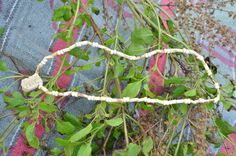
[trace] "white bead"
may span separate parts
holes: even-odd
[[[58,96],[58,92],[57,91],[53,91],[51,92],[53,96]]]
[[[198,54],[197,57],[199,60],[204,60],[204,57]]]
[[[199,98],[198,101],[200,103],[204,103],[205,100],[201,98]]]
[[[186,104],[190,104],[191,103],[191,99],[185,99],[184,102]]]
[[[65,91],[64,96],[69,96],[70,94],[70,92],[66,92]]]
[[[58,96],[64,96],[64,93],[58,93]]]
[[[76,43],[77,47],[81,47],[81,42],[78,42]]]
[[[112,98],[108,97],[106,101],[108,102],[112,102],[113,101]]]
[[[189,54],[189,53],[188,49],[183,49],[183,53],[188,54]]]
[[[217,96],[214,100],[214,103],[216,103],[220,100],[220,96],[218,94]]]
[[[38,89],[42,89],[43,85],[41,83],[38,87]]]
[[[125,97],[123,98],[124,102],[129,102],[130,98],[129,97]]]
[[[61,55],[65,53],[63,52],[65,51],[61,50],[59,52],[58,50],[58,55]]]
[[[93,42],[92,45],[94,47],[98,47],[98,43],[97,42]]]
[[[93,100],[95,98],[92,96],[88,96],[88,100]]]
[[[72,94],[71,95],[75,97],[77,97],[78,93],[76,92],[72,92]]]
[[[215,83],[215,88],[217,89],[221,88],[220,87],[218,83]]]

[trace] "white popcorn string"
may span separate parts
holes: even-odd
[[[55,96],[66,96],[83,97],[88,99],[89,100],[94,101],[117,102],[121,103],[132,102],[137,102],[156,103],[164,105],[181,104],[192,104],[207,103],[212,102],[217,103],[220,99],[220,88],[218,83],[214,80],[212,72],[204,60],[203,56],[192,50],[188,49],[173,49],[155,50],[144,54],[140,56],[132,56],[128,55],[116,50],[113,50],[105,46],[99,44],[95,42],[86,41],[82,41],[74,44],[67,48],[58,51],[54,53],[43,58],[43,59],[38,65],[34,75],[31,76],[22,80],[21,84],[23,92],[28,92],[33,90],[36,89],[40,89],[47,94]],[[200,98],[195,100],[189,99],[164,100],[156,99],[152,99],[147,97],[139,98],[132,98],[128,97],[118,98],[113,98],[105,96],[96,96],[88,95],[83,93],[71,91],[63,92],[54,91],[50,91],[45,87],[43,86],[43,82],[39,74],[40,69],[45,65],[48,60],[51,59],[56,56],[62,55],[72,50],[73,48],[77,47],[86,46],[84,45],[89,45],[93,47],[99,48],[104,50],[112,55],[116,55],[124,58],[130,60],[139,60],[144,58],[148,58],[156,54],[161,53],[179,53],[190,54],[195,55],[197,59],[201,61],[208,75],[212,81],[214,86],[217,91],[216,97],[211,99],[204,99]]]

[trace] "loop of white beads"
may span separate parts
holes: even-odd
[[[180,103],[187,104],[191,104],[207,103],[212,102],[217,103],[220,99],[220,88],[219,84],[215,82],[212,72],[208,66],[205,62],[203,56],[192,50],[188,49],[173,49],[155,50],[153,51],[140,56],[130,56],[116,50],[113,50],[109,48],[99,44],[97,42],[83,41],[82,42],[78,42],[74,44],[67,48],[58,51],[48,56],[44,57],[44,58],[38,65],[36,71],[34,75],[22,80],[21,84],[23,91],[27,92],[31,91],[36,88],[40,89],[47,94],[55,96],[66,96],[83,97],[93,101],[120,102],[118,103],[135,102],[158,103],[163,105],[182,104]],[[147,97],[139,98],[132,98],[128,97],[120,98],[113,98],[104,96],[98,97],[100,96],[94,96],[72,91],[62,92],[54,91],[50,91],[45,87],[43,86],[42,81],[39,75],[39,70],[45,65],[48,60],[58,55],[62,55],[68,52],[74,48],[77,47],[86,46],[84,45],[89,45],[93,47],[99,48],[104,50],[112,55],[116,55],[130,60],[139,60],[144,58],[148,58],[156,54],[161,53],[177,53],[192,54],[196,56],[196,58],[202,62],[205,69],[208,75],[211,79],[217,92],[217,94],[215,98],[211,99],[204,99],[200,98],[196,100],[186,99],[171,100],[167,100],[151,99]]]

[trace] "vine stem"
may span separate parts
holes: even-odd
[[[126,0],[128,1],[132,4],[135,10],[142,16],[143,16],[143,17],[147,22],[148,20],[148,24],[149,22],[154,28],[158,30],[158,26],[148,17],[141,12],[135,3],[131,0]],[[185,47],[189,49],[189,46],[187,45],[183,42],[176,38],[172,36],[166,32],[162,30],[161,31],[161,32],[173,40],[174,40],[180,43]]]
[[[140,125],[138,121],[137,121],[128,114],[126,114],[127,117],[136,124],[137,124],[142,131],[144,131],[143,127]]]
[[[0,79],[0,81],[7,80],[5,79],[18,78],[23,78],[25,76],[12,75],[14,76],[7,76]]]
[[[224,136],[222,137],[224,138],[233,146],[236,151],[236,145],[232,139],[226,136],[221,132],[220,131],[220,135]]]
[[[19,75],[24,76],[24,75],[18,72],[11,70],[6,71],[12,73]]]
[[[177,145],[174,156],[177,156],[180,145],[183,135],[184,129],[185,129],[186,121],[187,120],[184,120],[181,131]]]
[[[77,0],[77,4],[75,13],[74,18],[72,24],[69,29],[68,33],[67,34],[67,38],[71,37],[73,29],[74,29],[74,27],[78,14],[80,6],[80,0]],[[63,69],[64,63],[66,59],[66,56],[64,56],[61,64],[57,74],[56,75],[52,80],[50,87],[51,89],[55,83],[56,84],[57,79],[63,74],[61,73],[65,73],[60,71],[64,70]],[[66,71],[65,69],[64,71]]]
[[[106,156],[106,146],[109,139],[112,131],[113,129],[113,127],[111,127],[108,132],[108,134],[103,144],[102,148],[104,156]]]
[[[122,109],[122,113],[123,119],[124,127],[125,139],[126,145],[127,147],[129,143],[128,134],[127,127],[125,114],[124,109],[123,107]]]
[[[174,20],[165,10],[160,7],[162,6],[166,6],[164,5],[152,3],[152,5],[154,5],[156,7],[167,16],[170,21],[171,19],[171,23],[172,21],[177,28],[180,36],[185,42],[186,42],[184,38],[178,25]],[[189,38],[186,32],[184,32],[187,38],[189,41],[188,37]]]
[[[88,10],[86,6],[82,3],[82,4],[81,4],[84,9],[86,14],[90,17],[91,24],[94,30],[102,44],[103,45],[105,45],[105,42],[101,34],[101,32],[99,28],[95,22],[92,17],[88,12],[87,10]],[[111,56],[104,48],[105,52],[105,55],[109,60]]]
[[[109,63],[107,63],[105,73],[103,87],[102,94],[100,95],[105,95],[106,93],[107,79],[108,72],[109,68]]]
[[[75,15],[71,26],[70,27],[69,31],[68,32],[68,36],[66,37],[70,37],[74,27],[78,14],[80,6],[80,0],[77,0],[77,3]]]
[[[180,123],[180,122],[179,120],[176,126],[174,126],[174,127],[170,138],[164,155],[165,156],[169,155],[168,154],[169,149],[175,134],[175,132]]]

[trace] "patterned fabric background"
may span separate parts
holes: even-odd
[[[27,74],[33,73],[38,62],[45,56],[67,46],[62,40],[56,40],[52,39],[53,34],[58,31],[58,23],[51,23],[52,11],[53,9],[61,5],[60,0],[46,0],[40,4],[39,2],[30,0],[0,0],[0,27],[4,27],[5,31],[3,35],[0,39],[0,56],[7,64],[10,69]],[[201,40],[201,36],[199,36],[199,44],[201,44],[206,56],[210,55],[214,57],[214,62],[218,65],[221,72],[228,75],[236,81],[236,75],[235,71],[236,67],[236,57],[235,53],[231,53],[228,49],[221,47],[216,47],[213,52],[208,53],[208,45],[207,41]],[[45,151],[41,150],[36,151],[25,144],[25,136],[20,127],[24,120],[21,120],[8,137],[6,143],[7,147],[10,149],[7,155],[16,156],[20,156],[27,153],[31,155],[45,155]],[[101,65],[99,69],[75,74],[69,77],[64,75],[57,82],[60,87],[65,88],[70,88],[74,86],[78,86],[91,79],[103,74],[104,70],[104,65]],[[72,98],[68,98],[61,103],[59,107],[75,114],[83,114],[92,110],[94,102],[89,102],[84,99]],[[46,141],[50,147],[55,146],[55,142],[51,138],[56,135],[60,135],[53,133],[47,134],[42,126],[39,123],[36,127],[37,135],[42,141]],[[61,62],[60,58],[55,58],[44,67],[43,72],[44,75],[55,75],[59,68]],[[82,30],[74,29],[74,42],[79,41],[85,38],[87,39],[91,38],[93,33],[90,29],[83,25]],[[224,112],[224,118],[234,126],[236,123],[236,113],[232,111],[230,112]],[[9,117],[0,120],[0,133],[4,130],[9,123],[14,119],[14,116],[8,116]],[[236,30],[235,23],[226,19],[224,14],[217,12],[221,18],[223,22],[230,26],[235,32]],[[117,8],[113,0],[106,0],[110,7],[109,10],[115,17]],[[157,65],[162,72],[164,70],[165,62],[165,54],[158,61]],[[102,13],[98,16],[94,16],[95,21],[101,28],[104,24],[102,18],[103,14]],[[132,23],[132,16],[125,8],[124,16],[131,25]],[[0,112],[10,113],[5,111],[5,103],[0,95]],[[174,15],[174,7],[163,7],[170,15]],[[0,87],[13,83],[15,80],[8,80],[0,83]],[[162,84],[163,81],[158,74],[151,76],[158,79],[158,83],[156,85]],[[19,89],[19,83],[17,82],[13,85],[12,90]],[[0,72],[0,78],[9,75],[9,73]],[[153,57],[150,61],[150,66],[156,65]],[[219,76],[216,78],[223,84],[226,82]],[[157,92],[161,91],[161,85],[154,89]],[[102,6],[101,1],[95,1],[97,6]],[[124,35],[128,34],[132,31],[127,29],[127,32],[123,32]],[[98,87],[103,82],[99,82],[93,86]],[[92,52],[92,58],[97,58],[96,54]],[[160,3],[168,3],[168,0],[164,0]],[[110,21],[111,25],[114,25],[116,21]],[[73,61],[74,57],[69,57],[68,60]],[[232,134],[232,138],[236,141],[236,136]],[[87,2],[86,0],[82,0],[85,6]],[[192,0],[192,4],[197,2]],[[84,64],[81,60],[79,63]],[[149,83],[157,83],[152,81]],[[231,10],[236,9],[232,7]],[[226,150],[222,148],[221,151]]]

